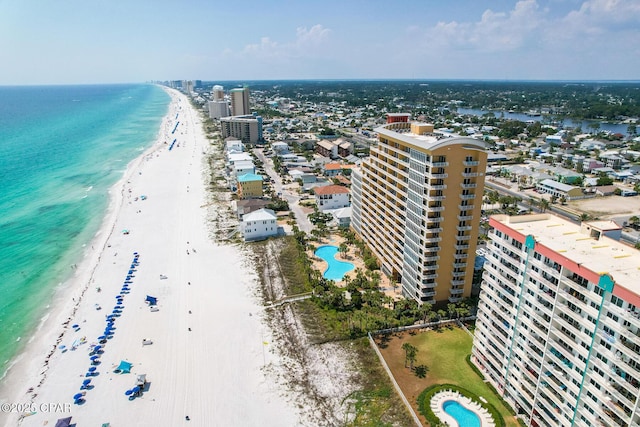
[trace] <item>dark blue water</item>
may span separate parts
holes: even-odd
[[[614,133],[619,133],[623,135],[627,135],[628,124],[618,124],[595,121],[590,121],[586,120],[582,121],[576,121],[569,119],[564,119],[562,122],[562,126],[566,128],[574,128],[581,127],[583,133],[587,133],[593,130],[591,125],[596,124],[600,125],[598,131],[608,131]],[[533,116],[522,113],[509,112],[503,111],[493,111],[474,109],[458,108],[456,113],[463,115],[468,115],[481,116],[488,113],[493,113],[496,118],[502,118],[510,120],[516,120],[526,122],[531,120],[538,121],[548,120],[550,116]]]

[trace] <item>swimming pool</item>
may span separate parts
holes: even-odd
[[[449,415],[455,419],[460,427],[481,427],[480,419],[476,413],[468,409],[455,400],[448,400],[443,403],[442,407],[445,412]]]
[[[349,262],[340,261],[334,258],[338,251],[338,247],[331,245],[322,245],[315,251],[315,255],[321,258],[327,262],[328,267],[322,276],[327,279],[339,281],[343,279],[344,275],[348,272],[354,269],[354,265]]]

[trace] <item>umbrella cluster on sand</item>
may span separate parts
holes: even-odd
[[[115,298],[116,302],[111,313],[105,317],[106,321],[106,325],[103,334],[98,337],[98,344],[92,344],[89,354],[90,366],[87,371],[79,392],[73,396],[74,403],[79,405],[85,402],[86,391],[92,389],[91,379],[99,374],[97,366],[100,365],[100,357],[104,352],[104,347],[114,335],[116,329],[115,324],[117,318],[120,317],[124,308],[124,298],[130,291],[130,287],[133,282],[134,274],[139,264],[139,254],[135,251],[131,264],[120,292]],[[121,372],[130,372],[131,366],[130,362],[122,361],[119,368]]]

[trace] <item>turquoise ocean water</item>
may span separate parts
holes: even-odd
[[[42,315],[56,286],[74,273],[70,266],[81,258],[84,245],[88,244],[101,224],[109,202],[108,189],[121,178],[127,165],[153,143],[159,131],[162,117],[166,114],[170,98],[161,88],[151,85],[97,85],[88,86],[0,87],[0,378],[5,373],[8,363],[30,336]]]

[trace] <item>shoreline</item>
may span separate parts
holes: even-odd
[[[255,296],[255,275],[248,270],[237,248],[218,245],[210,240],[205,199],[209,197],[203,179],[209,141],[203,135],[199,115],[182,94],[163,88],[172,97],[155,142],[128,165],[123,177],[111,187],[109,206],[99,230],[85,249],[76,271],[59,289],[22,352],[14,359],[0,388],[0,402],[17,404],[65,404],[63,413],[47,413],[41,410],[24,418],[18,425],[41,425],[66,416],[73,416],[74,420],[100,420],[126,426],[136,419],[135,425],[163,425],[151,420],[185,420],[184,411],[193,411],[191,425],[206,425],[210,405],[225,415],[219,420],[228,425],[242,419],[266,420],[273,416],[273,425],[296,425],[296,415],[279,386],[269,383],[261,370],[275,356],[263,344],[271,335],[261,320],[261,311]],[[116,323],[119,332],[106,344],[99,375],[92,379],[96,389],[87,391],[86,404],[74,406],[72,397],[82,382],[78,374],[89,365],[87,353],[104,323],[104,316],[126,274],[133,252],[140,250],[140,265],[122,314]],[[153,386],[141,397],[130,403],[121,394],[133,379],[114,375],[107,366],[121,359],[134,363],[133,373],[147,373]],[[238,412],[239,401],[228,402],[228,390],[207,390],[206,383],[224,385],[239,392],[236,401],[249,396],[260,401]],[[179,143],[174,150],[163,150],[179,112]],[[245,374],[217,365],[212,372],[200,373],[193,365],[203,366],[218,361],[236,368],[247,367]],[[159,298],[159,313],[148,313],[142,300],[150,292]],[[202,287],[211,278],[238,285],[235,294],[220,284]],[[81,336],[87,340],[74,351],[61,352],[58,345],[81,342]],[[0,414],[0,421],[5,416],[7,425],[17,425],[21,413]],[[186,399],[195,387],[206,403]],[[159,339],[150,346],[140,346],[139,336]],[[131,235],[123,235],[118,231],[124,222],[131,225]],[[233,351],[219,351],[210,342],[221,343]],[[186,278],[191,278],[198,287],[185,288]],[[158,272],[167,273],[168,281],[158,280]],[[138,196],[149,193],[149,201],[139,201]],[[242,309],[239,313],[224,312],[230,308]],[[68,326],[72,324],[79,324],[79,333]],[[228,328],[241,322],[235,331]],[[231,360],[224,353],[235,354]],[[149,209],[156,215],[146,216]]]
[[[165,90],[170,97],[167,113],[162,118],[158,132],[151,145],[128,163],[121,178],[108,189],[109,201],[100,226],[91,239],[79,252],[79,257],[74,265],[78,267],[73,273],[68,273],[59,283],[54,286],[52,302],[43,310],[34,328],[29,333],[27,342],[23,344],[23,348],[8,362],[6,371],[0,379],[0,402],[23,403],[27,402],[13,398],[20,394],[15,389],[18,383],[15,370],[22,368],[25,372],[30,372],[30,384],[43,377],[42,371],[47,367],[49,359],[53,356],[62,337],[68,330],[69,320],[73,318],[82,301],[83,296],[90,286],[103,254],[107,248],[108,240],[114,232],[118,213],[124,201],[126,183],[147,156],[162,148],[161,137],[171,122],[171,106],[175,101],[175,94]],[[47,356],[40,360],[36,346],[41,350],[47,349]],[[50,328],[47,324],[55,320],[58,326]],[[7,414],[0,412],[0,420]],[[41,364],[42,369],[33,369]],[[69,304],[70,297],[73,303]]]

